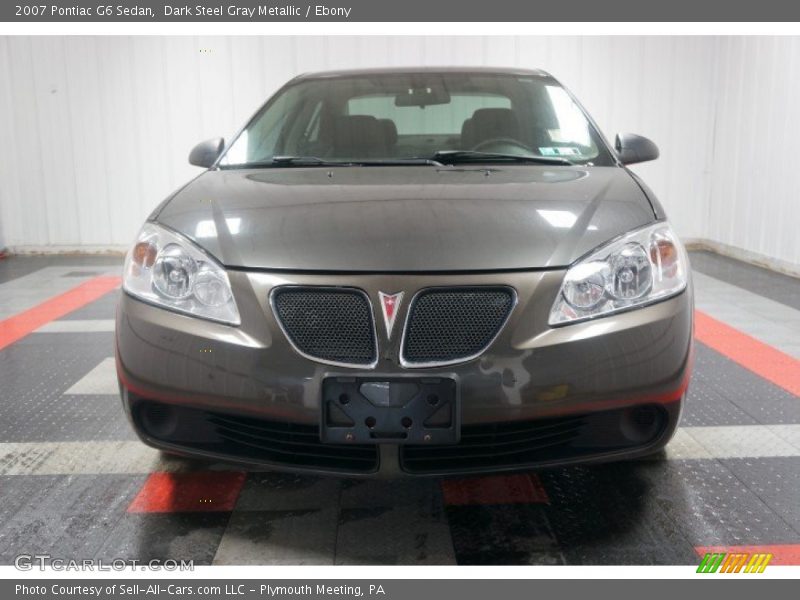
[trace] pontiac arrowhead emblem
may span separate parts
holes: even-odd
[[[379,291],[378,293],[387,334],[387,339],[391,339],[393,327],[403,298],[404,292],[400,292],[393,294],[388,294]]]

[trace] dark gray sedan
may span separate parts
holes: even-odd
[[[675,432],[688,382],[692,353],[692,300],[688,258],[655,195],[625,165],[658,157],[657,147],[643,136],[619,135],[612,149],[575,99],[551,76],[541,71],[465,68],[331,71],[299,76],[277,91],[227,146],[220,138],[201,143],[190,153],[191,163],[208,169],[162,203],[147,220],[127,258],[116,330],[117,365],[124,405],[141,440],[165,451],[285,469],[353,475],[432,475],[510,470],[639,456],[660,450]]]

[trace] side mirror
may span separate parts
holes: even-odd
[[[189,163],[193,165],[205,168],[209,168],[214,164],[221,154],[224,148],[224,139],[220,137],[216,137],[199,143],[191,150],[189,157]]]
[[[655,143],[648,138],[634,134],[617,134],[615,142],[615,149],[621,162],[626,165],[654,160],[659,157],[659,150]]]

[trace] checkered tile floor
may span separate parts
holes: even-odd
[[[236,467],[164,457],[139,443],[128,427],[118,399],[113,360],[113,319],[119,262],[113,259],[15,258],[0,261],[0,564],[10,564],[19,553],[43,553],[66,558],[193,559],[196,564],[693,564],[707,547],[763,549],[776,555],[771,564],[800,564],[800,281],[706,253],[693,253],[698,313],[697,363],[681,428],[663,455],[646,460],[500,476],[442,480],[359,481],[243,471]]]

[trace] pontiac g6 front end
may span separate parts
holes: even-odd
[[[218,139],[198,145],[190,159],[208,170],[158,206],[143,227],[126,260],[122,298],[117,311],[117,364],[124,405],[142,441],[170,452],[290,470],[358,476],[431,475],[512,470],[641,456],[661,449],[676,430],[689,377],[692,353],[692,293],[687,254],[652,192],[624,165],[658,156],[653,143],[638,136],[620,136],[612,149],[568,91],[542,71],[440,68],[353,71],[304,75],[291,81],[266,103],[228,146]]]

